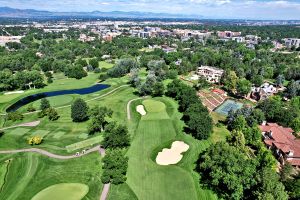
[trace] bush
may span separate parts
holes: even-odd
[[[22,119],[24,118],[23,114],[19,113],[21,112],[16,111],[14,112],[12,112],[8,113],[7,118],[7,120],[12,121],[24,120]]]
[[[47,109],[50,108],[50,103],[48,99],[44,98],[42,100],[41,98],[40,110],[42,110],[42,111]]]
[[[49,108],[48,111],[48,116],[49,120],[54,121],[58,119],[60,117],[57,112],[54,108]]]
[[[27,109],[28,112],[32,112],[36,111],[36,108],[33,107],[33,105],[29,105]]]
[[[43,139],[43,138],[39,136],[35,136],[28,139],[28,144],[33,145],[38,145],[42,143]]]

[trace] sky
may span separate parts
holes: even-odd
[[[200,15],[207,18],[220,19],[226,18],[229,19],[282,19],[280,20],[296,19],[300,20],[300,0],[0,0],[0,7],[8,6],[9,7],[23,9],[32,9],[54,11],[124,11],[136,11],[147,12],[181,14]]]

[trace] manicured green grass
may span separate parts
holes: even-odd
[[[5,179],[8,172],[8,168],[10,163],[10,160],[8,160],[0,162],[0,192],[1,194],[2,187],[3,187],[5,183]]]
[[[166,107],[165,104],[164,104],[161,102],[153,100],[145,100],[142,102],[145,107],[146,111],[152,113],[158,112],[162,112],[165,111]]]
[[[110,191],[108,196],[108,200],[138,200],[134,193],[126,183],[119,185],[111,185],[110,187]]]
[[[77,136],[79,137],[77,138],[82,139],[86,139],[90,136],[86,133],[83,133]]]
[[[48,97],[47,100],[49,100],[50,105],[52,106],[50,107],[55,107],[71,104],[75,97],[75,96],[79,96],[77,95],[62,95],[60,96]],[[39,109],[41,102],[41,100],[40,100],[33,102],[33,106],[37,109]]]
[[[49,186],[62,183],[81,183],[89,186],[89,191],[84,199],[98,199],[100,195],[103,186],[101,182],[100,177],[102,172],[101,167],[101,159],[99,153],[95,151],[95,153],[90,154],[83,157],[70,160],[61,160],[53,159],[37,154],[33,153],[15,154],[10,156],[12,159],[7,177],[7,181],[4,186],[2,191],[0,193],[0,199],[6,200],[31,199],[38,193]],[[1,162],[8,157],[0,155],[0,162]]]
[[[43,138],[47,135],[48,135],[50,131],[44,130],[38,130],[34,131],[31,135],[32,136],[39,136]]]
[[[83,141],[79,142],[66,146],[66,148],[68,152],[72,152],[76,150],[83,149],[83,148],[90,147],[96,144],[100,144],[103,139],[103,136],[101,135],[99,136],[97,136]]]
[[[54,185],[48,187],[40,192],[35,196],[31,199],[34,200],[54,200],[52,199],[59,200],[81,200],[88,192],[89,188],[87,185],[78,183],[63,183]]]
[[[19,127],[20,128],[12,129],[12,130],[7,132],[7,134],[14,136],[22,136],[29,132],[30,130],[29,128],[25,128]]]
[[[51,133],[51,136],[55,139],[59,139],[66,134],[64,133],[66,132],[61,131],[57,131],[59,132]]]
[[[195,161],[197,160],[199,153],[208,147],[210,143],[209,141],[197,141],[191,137],[183,134],[182,131],[183,124],[180,120],[180,116],[174,101],[166,98],[159,98],[154,101],[150,101],[150,106],[156,104],[155,101],[159,101],[165,104],[165,109],[160,108],[161,112],[155,113],[148,112],[146,116],[140,117],[136,114],[133,114],[134,118],[132,122],[130,131],[132,131],[134,136],[131,146],[128,152],[129,161],[128,178],[127,182],[139,199],[147,200],[162,199],[166,200],[181,199],[215,199],[215,195],[210,191],[201,189],[199,182],[199,178],[193,170]],[[165,147],[169,146],[174,140],[181,140],[190,145],[190,150],[184,154],[182,161],[178,165],[160,166],[155,163],[155,157],[158,151]],[[134,112],[136,104],[137,106],[141,102],[135,102],[132,106],[132,112]],[[150,117],[151,119],[151,115],[156,115],[150,120],[143,120],[143,118]],[[164,116],[167,115],[168,119],[162,119],[158,116]]]

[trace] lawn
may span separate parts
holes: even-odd
[[[161,199],[167,200],[186,199],[215,199],[214,195],[211,191],[203,190],[200,187],[197,175],[193,172],[194,164],[198,156],[198,152],[203,150],[209,146],[210,141],[196,141],[191,137],[183,134],[181,130],[183,125],[180,118],[175,101],[165,98],[159,98],[155,101],[151,100],[139,101],[133,103],[131,108],[134,118],[130,127],[132,127],[131,131],[134,136],[131,146],[128,152],[129,161],[128,176],[127,183],[135,193],[138,199],[148,200]],[[163,166],[159,166],[154,161],[158,151],[165,147],[169,146],[174,140],[181,140],[190,145],[190,150],[184,154],[182,161],[178,165]],[[135,110],[135,105],[144,104],[148,112],[146,116],[140,117]],[[162,119],[160,116],[164,116]]]
[[[96,145],[96,144],[100,144],[102,141],[103,140],[103,136],[101,135],[99,136],[98,136],[85,140],[79,142],[66,146],[66,150],[69,152],[74,152],[72,151],[83,149],[88,147],[92,147]]]
[[[66,183],[81,183],[89,186],[89,190],[84,200],[93,199],[98,199],[103,186],[100,180],[101,172],[101,159],[98,152],[83,157],[70,160],[61,160],[51,159],[41,155],[31,153],[11,155],[11,159],[12,159],[7,177],[7,181],[4,185],[3,189],[0,193],[0,199],[10,200],[23,199],[30,199],[44,189],[55,184]],[[0,162],[8,158],[7,156],[0,156]]]
[[[59,200],[81,200],[88,192],[89,188],[87,185],[78,183],[59,183],[61,184],[56,184],[49,187],[48,187],[40,192],[35,196],[31,199],[34,200],[54,200],[52,199]]]

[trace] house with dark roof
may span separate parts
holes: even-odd
[[[264,138],[264,142],[268,148],[272,150],[279,161],[283,166],[286,163],[290,163],[291,165],[296,167],[300,167],[300,139],[298,139],[292,134],[294,133],[293,129],[283,127],[275,123],[268,123],[260,126],[261,131]]]

